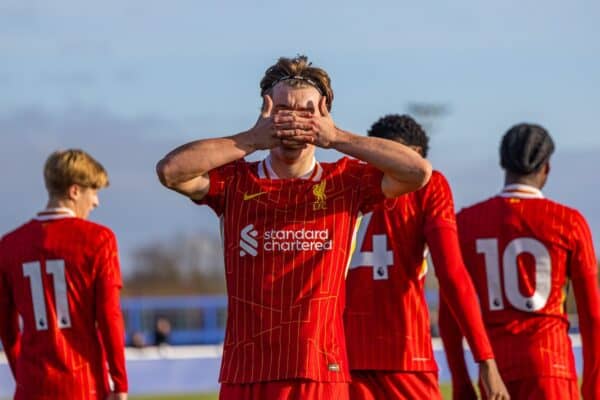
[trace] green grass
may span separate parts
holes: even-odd
[[[172,395],[150,396],[130,396],[129,399],[132,400],[218,400],[218,394],[194,394],[192,395]],[[442,394],[444,399],[451,400],[451,386],[448,384],[440,386]]]

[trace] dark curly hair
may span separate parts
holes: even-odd
[[[422,150],[422,156],[426,158],[429,147],[429,137],[419,123],[418,123],[411,117],[407,115],[389,114],[376,121],[371,127],[368,132],[368,136],[378,137],[388,139],[399,141],[408,146],[419,146]]]
[[[528,175],[539,170],[549,159],[555,148],[553,140],[547,131],[539,125],[526,123],[521,123],[510,128],[502,138],[500,149],[500,163],[502,167],[509,172],[519,175]]]

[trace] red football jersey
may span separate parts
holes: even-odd
[[[104,399],[110,391],[106,366],[107,360],[116,391],[127,392],[124,353],[124,327],[118,299],[121,280],[115,236],[109,229],[73,216],[69,209],[52,209],[39,214],[36,218],[3,237],[0,244],[0,333],[17,383],[15,399]],[[21,316],[23,325],[20,334],[17,313]]]
[[[392,199],[386,199],[371,212],[363,216],[357,236],[357,245],[353,255],[347,280],[347,305],[345,313],[345,324],[350,365],[352,370],[368,370],[437,371],[437,366],[433,355],[428,308],[424,293],[424,280],[427,269],[426,254],[427,231],[446,226],[456,229],[451,191],[443,175],[435,170],[429,182],[423,189]]]
[[[228,383],[244,383],[299,378],[321,381],[348,381],[349,377],[342,316],[345,300],[344,282],[358,214],[384,198],[381,189],[382,172],[367,164],[343,157],[339,162],[316,164],[304,179],[272,179],[267,162],[249,163],[241,160],[210,171],[210,191],[201,202],[208,205],[221,217],[228,298],[228,315],[220,381]]]
[[[549,376],[576,379],[571,343],[568,334],[568,323],[565,311],[565,302],[568,278],[596,276],[596,261],[589,229],[583,217],[577,211],[544,198],[538,189],[524,185],[508,185],[500,195],[462,210],[457,218],[463,255],[477,290],[486,326],[501,374],[506,381],[535,376]]]

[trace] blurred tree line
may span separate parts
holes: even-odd
[[[224,266],[221,240],[218,236],[205,233],[196,234],[179,234],[167,240],[163,240],[147,243],[134,250],[132,256],[132,272],[124,277],[123,296],[151,296],[217,294],[225,294]]]

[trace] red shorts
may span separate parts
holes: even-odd
[[[304,400],[308,399],[321,400],[349,400],[348,383],[344,382],[321,382],[298,379],[285,380],[262,382],[243,384],[232,384],[222,383],[218,400]]]
[[[353,400],[379,400],[383,399],[388,400],[442,400],[436,372],[398,372],[367,370],[356,370],[351,372],[352,380],[350,387],[350,398]]]
[[[580,398],[578,388],[578,381],[564,378],[546,377],[535,377],[533,378],[528,378],[507,382],[505,384],[512,400],[526,399],[529,400],[577,400]]]

